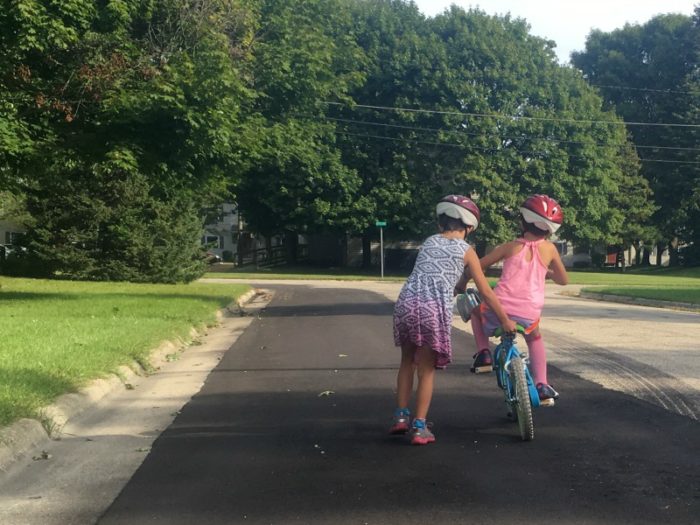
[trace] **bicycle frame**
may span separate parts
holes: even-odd
[[[510,379],[509,375],[511,362],[514,357],[520,357],[525,365],[525,372],[528,388],[530,395],[530,403],[533,408],[540,407],[539,397],[534,381],[529,370],[529,359],[527,355],[520,353],[515,342],[515,334],[501,334],[501,341],[494,350],[494,366],[497,376],[497,381],[498,385],[504,392],[505,400],[508,405],[512,404],[515,400],[515,389]]]

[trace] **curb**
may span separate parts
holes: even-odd
[[[652,307],[672,309],[700,313],[700,308],[697,304],[680,302],[666,301],[631,297],[586,291],[580,291],[577,297],[601,301]]]
[[[119,388],[129,388],[133,378],[153,374],[169,361],[172,355],[186,350],[192,340],[207,333],[207,327],[191,328],[188,340],[164,341],[150,352],[147,369],[135,362],[121,366],[110,376],[92,381],[78,392],[61,395],[50,405],[39,410],[39,419],[21,419],[6,427],[0,429],[0,471],[6,470],[12,463],[26,455],[29,450],[60,438],[61,430],[67,421],[99,402],[102,398]],[[244,305],[261,292],[256,289],[251,289],[225,308],[217,311],[217,321],[228,315],[241,315]]]

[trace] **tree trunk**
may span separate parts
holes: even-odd
[[[266,259],[269,265],[272,261],[273,257],[272,243],[272,240],[270,236],[266,236],[265,239],[265,243]]]
[[[679,243],[677,238],[673,238],[668,244],[669,256],[669,266],[678,266],[679,262],[678,245]]]
[[[616,269],[619,266],[624,273],[625,269],[625,265],[624,248],[622,247],[618,247],[618,249],[616,253],[616,260],[615,265]]]
[[[635,265],[638,266],[641,264],[641,259],[643,246],[643,242],[639,241],[638,241],[634,243],[635,253]]]
[[[367,269],[371,268],[371,237],[369,232],[365,231],[362,235],[362,268]]]
[[[665,246],[662,242],[657,244],[656,263],[656,267],[660,267],[662,263],[662,257],[663,253],[665,250]]]
[[[287,264],[291,265],[295,265],[298,260],[297,254],[298,250],[298,235],[296,232],[285,230],[284,235],[284,243],[285,247],[286,257]]]
[[[644,245],[642,255],[642,260],[641,264],[644,266],[650,266],[651,252],[651,251],[647,245]]]

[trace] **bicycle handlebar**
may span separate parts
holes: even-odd
[[[494,332],[493,336],[500,337],[504,335],[505,335],[503,330],[502,327],[498,327]],[[516,332],[524,335],[526,328],[521,325],[516,323]]]

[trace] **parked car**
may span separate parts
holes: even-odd
[[[205,259],[208,264],[213,264],[222,262],[222,257],[214,252],[212,251],[207,251]]]
[[[27,248],[22,246],[18,246],[9,244],[0,245],[0,260],[4,260],[11,256],[20,256],[27,253]]]

